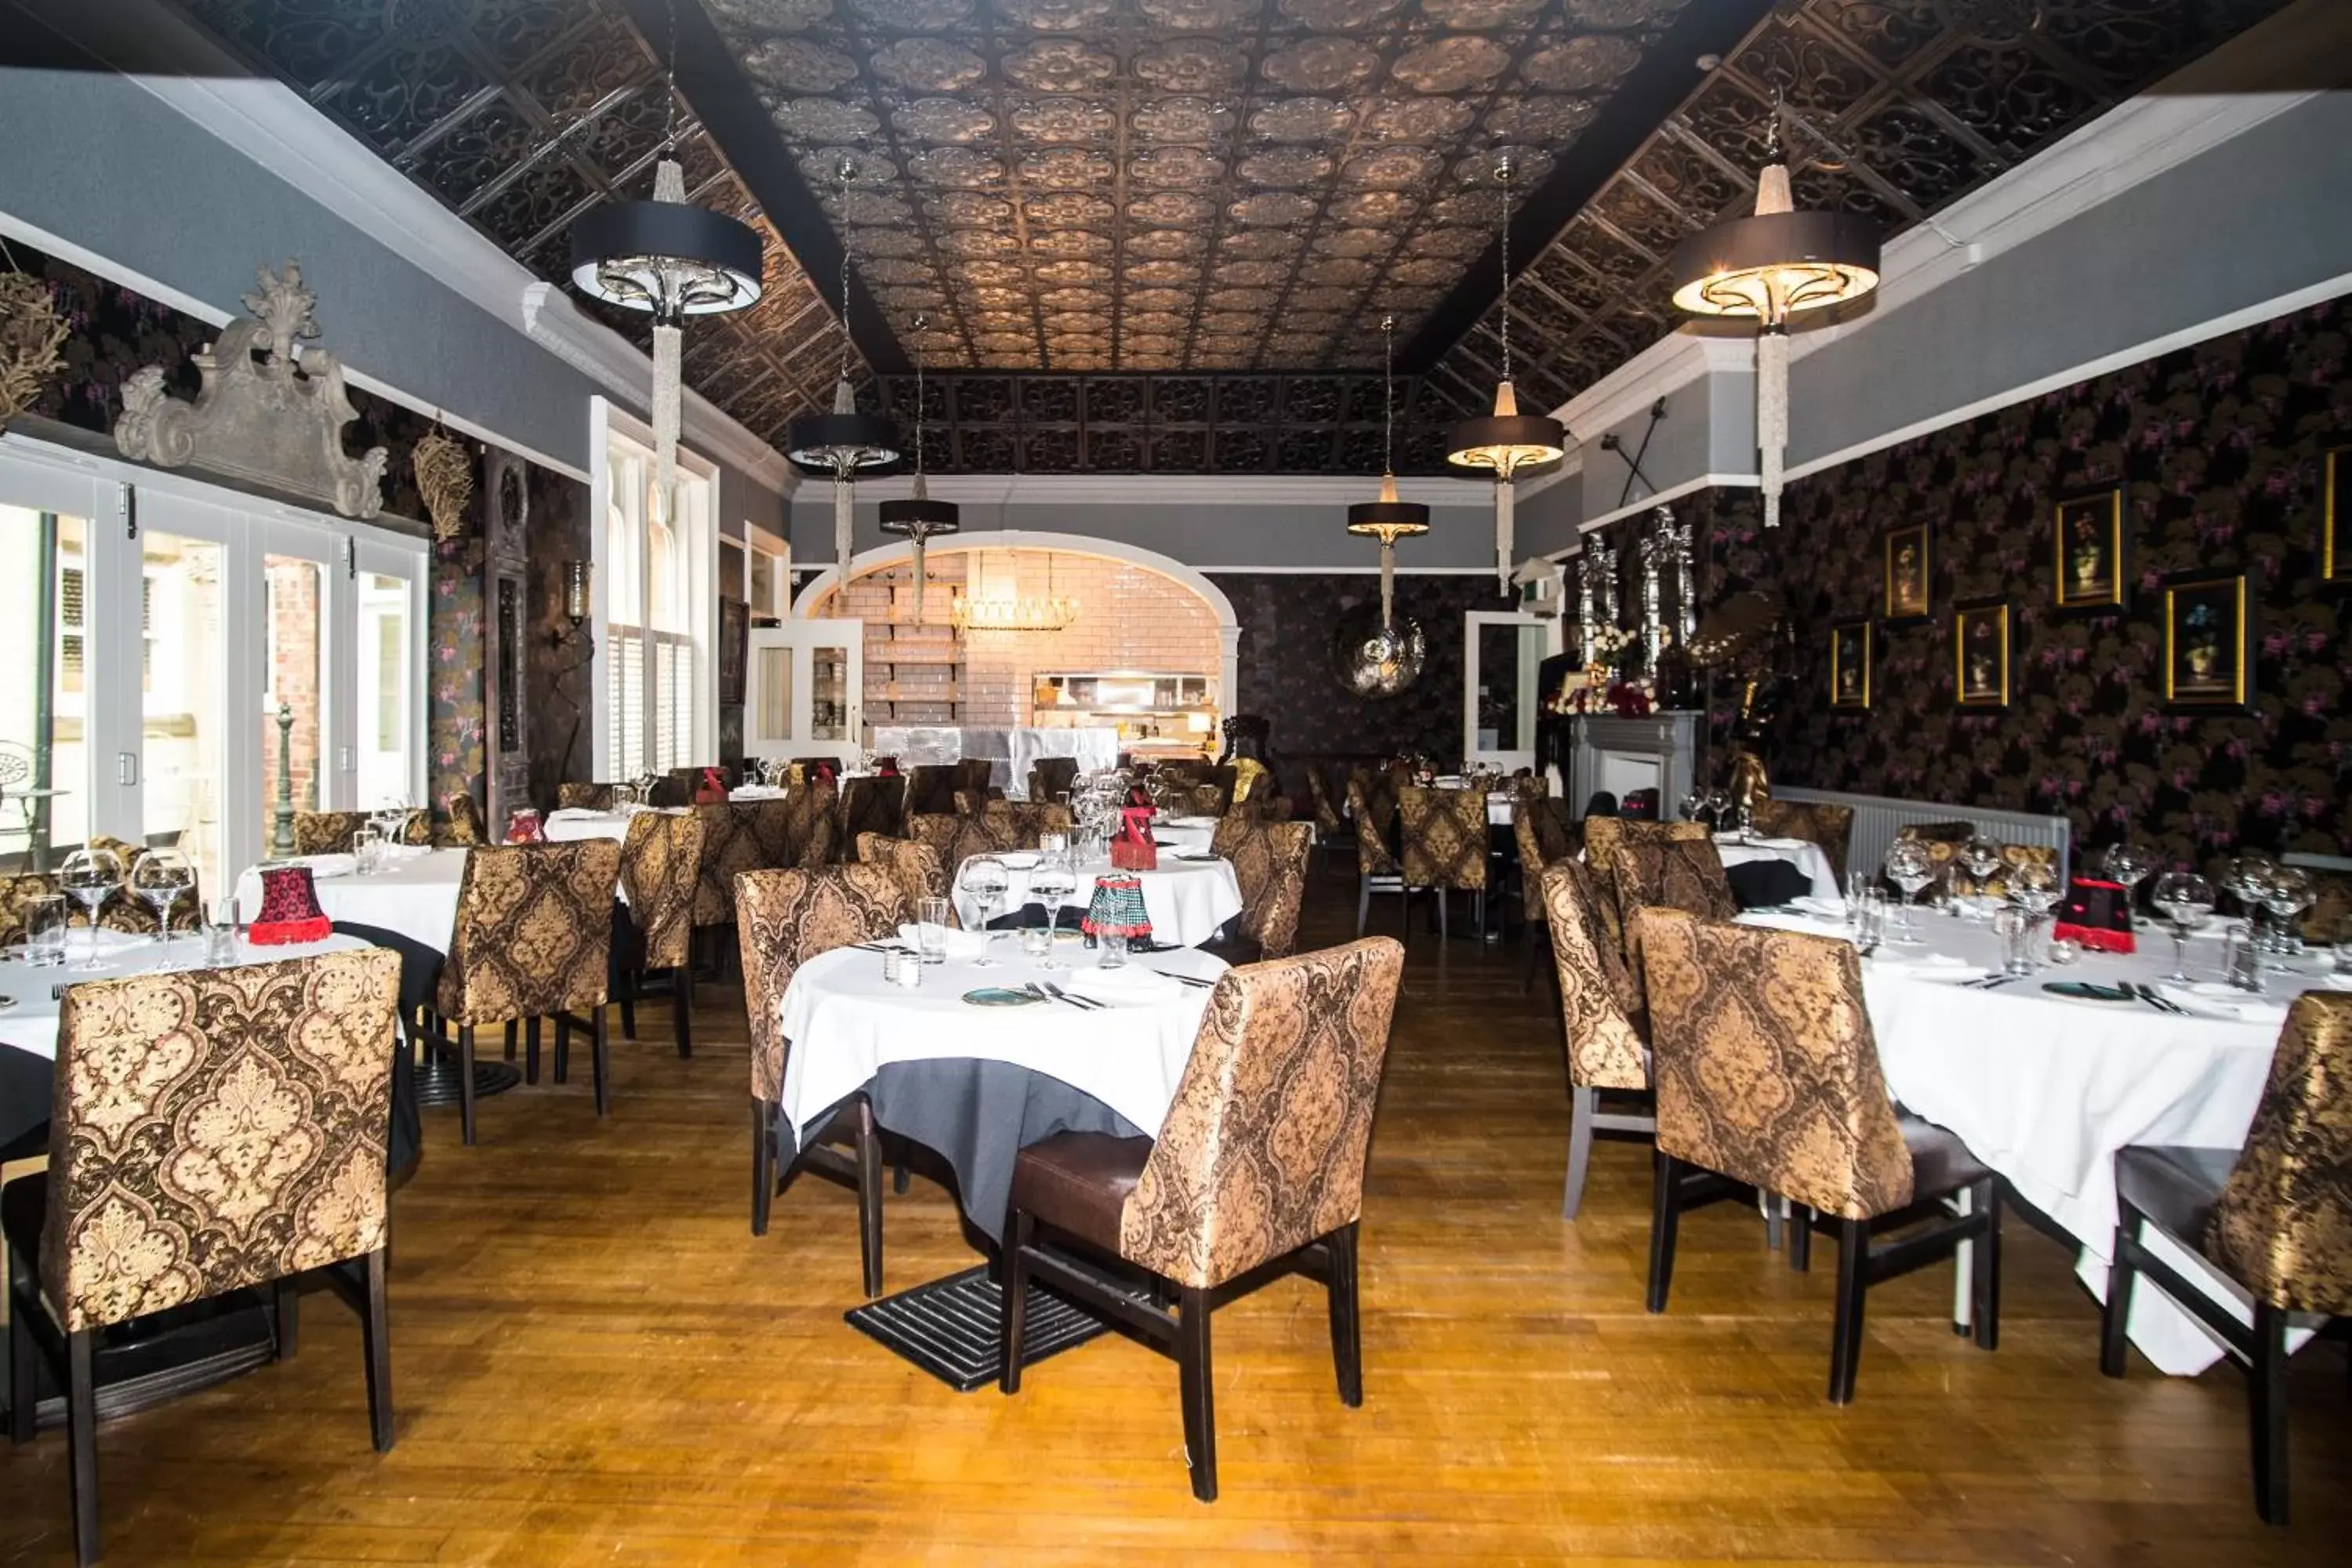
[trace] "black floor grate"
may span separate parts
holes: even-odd
[[[1001,1289],[984,1265],[856,1308],[844,1314],[848,1323],[961,1393],[996,1382],[1001,1371]],[[1062,1297],[1033,1281],[1030,1286],[1024,1362],[1024,1367],[1108,1331],[1108,1326]]]

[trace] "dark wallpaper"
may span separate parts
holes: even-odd
[[[2118,371],[1900,445],[1790,486],[1780,530],[1764,534],[1754,491],[1725,491],[1689,501],[1709,542],[1702,591],[1710,603],[1750,584],[1781,591],[1797,630],[1791,695],[1772,747],[1772,777],[1786,784],[2068,815],[2084,846],[2129,836],[2175,861],[2207,863],[2243,846],[2343,854],[2352,747],[2343,595],[2317,583],[2323,454],[2352,440],[2352,384],[2345,376],[2352,304],[2340,300]],[[2256,657],[2252,706],[2243,714],[2173,715],[2161,701],[2161,579],[2189,571],[2248,573]],[[2119,613],[2062,616],[2052,607],[2051,514],[2055,500],[2119,483],[2125,487],[2130,604]],[[2006,595],[2015,608],[2011,705],[2003,711],[1956,710],[1951,636],[1953,604]],[[1924,520],[1933,525],[1931,619],[1891,627],[1883,621],[1881,530]],[[1834,617],[1867,616],[1876,623],[1874,709],[1864,714],[1828,708],[1827,625]],[[1718,729],[1736,693],[1717,690]]]

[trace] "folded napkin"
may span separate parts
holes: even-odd
[[[330,853],[295,858],[283,863],[307,866],[311,869],[313,880],[352,875],[357,870],[356,856],[349,853]]]
[[[981,956],[988,943],[987,932],[950,928],[946,931],[945,954],[951,961],[965,961]],[[912,924],[903,924],[898,927],[898,939],[908,947],[919,947],[919,928]]]
[[[1932,953],[1912,957],[1885,958],[1883,949],[1870,960],[1873,970],[1883,974],[1906,974],[1930,980],[1955,981],[1982,977],[1990,972],[1983,966],[1970,964],[1953,955]]]
[[[560,821],[600,818],[612,814],[604,810],[573,806],[575,807],[558,807],[550,813],[547,821]]]
[[[1849,910],[1842,899],[1825,899],[1808,894],[1792,899],[1789,907],[1795,912],[1826,920],[1843,921]]]
[[[2159,984],[2158,992],[2200,1014],[2252,1022],[2277,1022],[2284,1020],[2291,999],[2255,994],[2220,982],[2199,982],[2184,987],[2174,984]]]
[[[1069,972],[1068,978],[1061,981],[1062,989],[1082,996],[1110,1003],[1158,1001],[1173,995],[1184,989],[1174,978],[1148,968],[1131,964],[1113,969],[1077,967]]]

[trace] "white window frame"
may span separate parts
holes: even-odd
[[[771,617],[780,622],[791,617],[793,589],[789,542],[780,535],[747,523],[745,527],[745,595],[751,618]],[[753,592],[751,567],[753,558],[766,558],[770,571],[770,603],[762,605]]]
[[[716,761],[718,730],[714,656],[719,539],[716,522],[718,466],[682,446],[677,454],[681,499],[674,532],[685,579],[687,633],[646,633],[652,640],[684,646],[687,731],[684,766]],[[608,521],[613,500],[611,471],[616,441],[638,449],[650,465],[654,439],[649,426],[601,396],[590,399],[592,621],[596,632],[592,699],[593,777],[617,777],[611,707],[612,681],[616,672],[611,584],[614,566]],[[658,728],[664,717],[675,715],[668,696],[647,670],[641,746],[646,758],[659,754]],[[641,595],[650,585],[652,537],[641,520],[636,531],[637,576]]]

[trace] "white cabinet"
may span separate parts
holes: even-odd
[[[845,763],[855,760],[860,749],[864,678],[864,626],[858,619],[797,620],[749,632],[744,744],[747,756],[784,758],[830,756]]]

